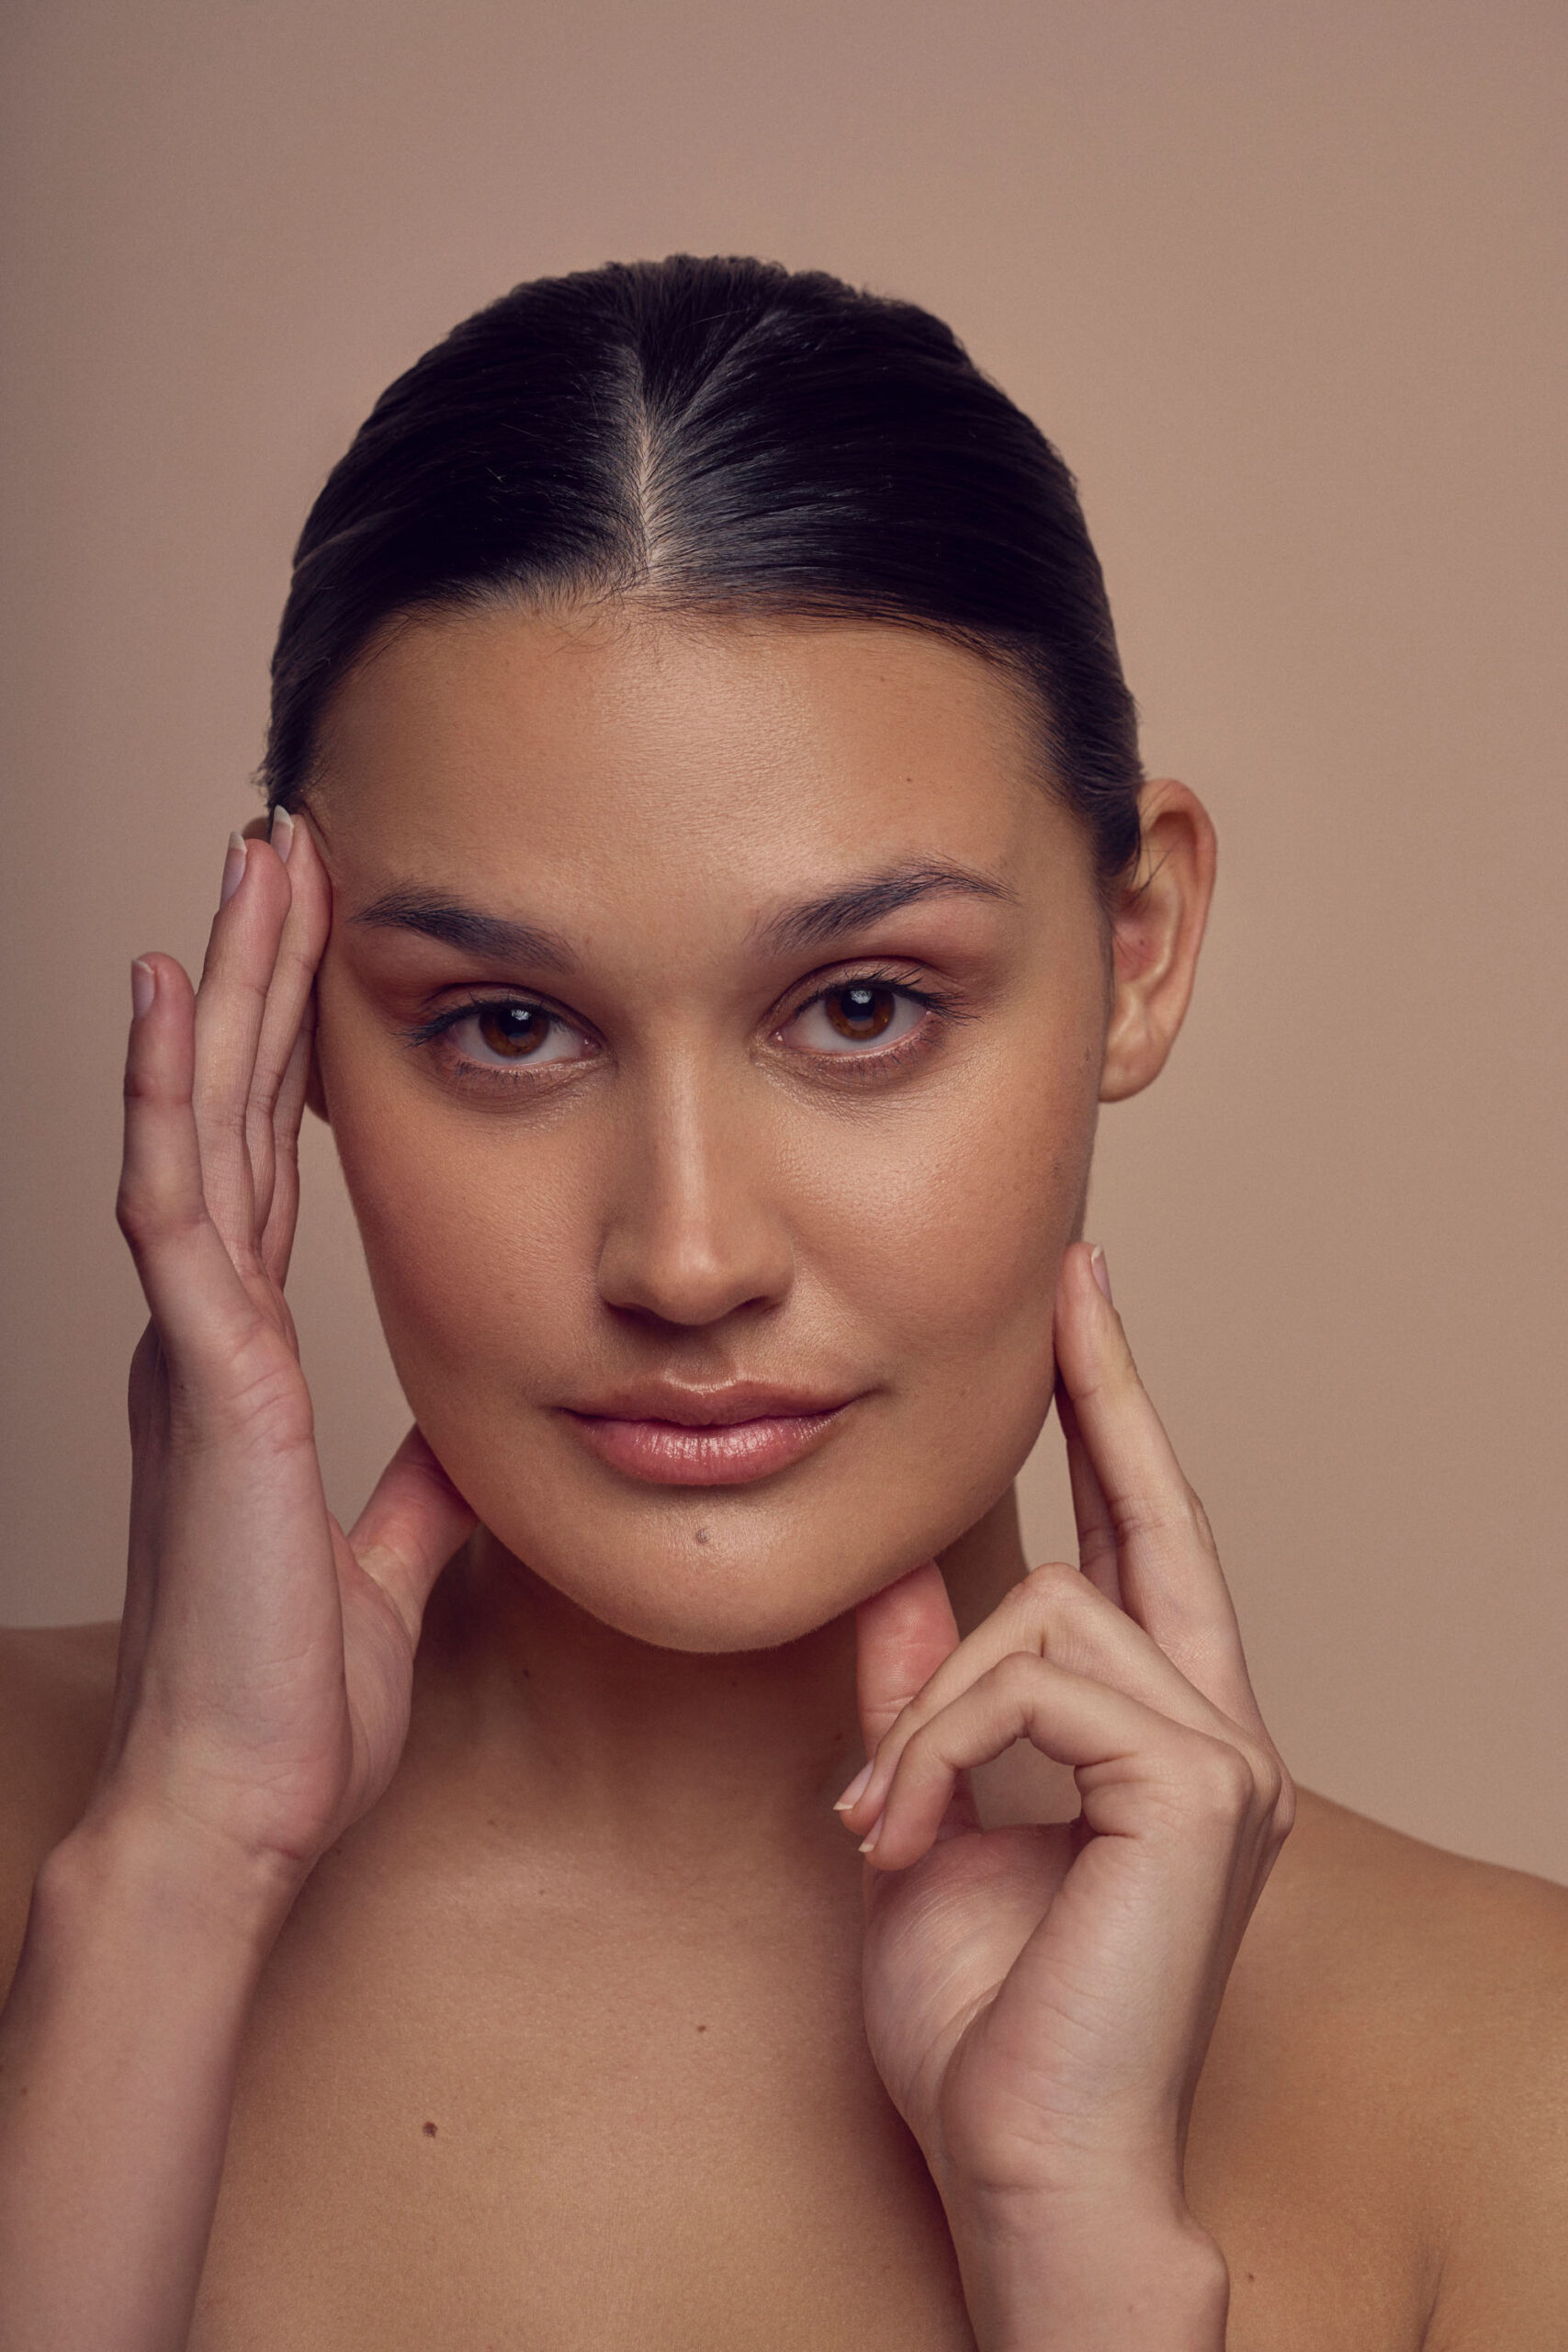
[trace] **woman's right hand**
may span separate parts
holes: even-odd
[[[199,988],[165,955],[139,959],[126,1079],[125,1156],[118,1211],[152,1312],[130,1378],[133,1478],[128,1588],[112,1735],[90,1818],[146,1820],[279,1877],[286,1900],[327,1846],[378,1799],[394,1771],[408,1729],[413,1657],[427,1595],[473,1520],[415,1430],[402,1443],[350,1534],[327,1510],[314,1441],[312,1411],[284,1291],[297,1209],[297,1141],[310,1064],[314,975],[329,933],[330,884],[308,820],[278,816],[269,839],[233,840]]]

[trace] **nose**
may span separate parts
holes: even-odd
[[[787,1294],[794,1272],[794,1245],[751,1104],[722,1097],[689,1078],[664,1085],[619,1138],[597,1274],[600,1295],[610,1307],[686,1328],[712,1325],[737,1312],[776,1306]]]

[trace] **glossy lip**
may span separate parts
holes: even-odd
[[[587,1405],[560,1408],[588,1448],[617,1471],[647,1483],[707,1487],[746,1484],[772,1475],[817,1450],[855,1398],[829,1398],[748,1381],[704,1390],[657,1383],[622,1390]]]

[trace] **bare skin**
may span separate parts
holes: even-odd
[[[974,658],[906,632],[503,614],[399,633],[339,696],[317,800],[288,862],[256,843],[220,922],[195,1025],[166,958],[134,1041],[129,1226],[164,1341],[136,1374],[141,1470],[118,1694],[106,1631],[11,1637],[6,1895],[15,1944],[45,1865],[0,2056],[8,2338],[24,2352],[180,2342],[200,2346],[1546,2346],[1562,2336],[1565,1898],[1536,1883],[1438,1856],[1310,1799],[1274,1872],[1291,1794],[1251,1696],[1216,1557],[1077,1234],[1099,1100],[1154,1078],[1184,1014],[1213,866],[1207,820],[1180,786],[1148,788],[1144,885],[1103,918],[1076,824],[1038,784],[1010,694]],[[346,1539],[323,1516],[278,1290],[292,1224],[288,1136],[310,1069],[298,1030],[321,956],[313,1087],[337,1134],[397,1367],[423,1434]],[[739,1376],[795,1387],[797,1455],[768,1476],[689,1482],[627,1473],[637,1383],[704,1392]],[[1078,1501],[1083,1568],[1025,1577],[1008,1487],[1059,1383]],[[189,1214],[137,1106],[178,1136],[180,1053],[197,1082]],[[278,1113],[238,1141],[234,1071],[271,1062]],[[876,1771],[839,1823],[831,1805],[865,1749]]]

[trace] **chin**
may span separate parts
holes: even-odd
[[[847,1558],[842,1547],[795,1547],[786,1560],[757,1556],[749,1544],[730,1544],[713,1537],[696,1568],[673,1544],[662,1558],[654,1548],[639,1548],[634,1562],[624,1551],[604,1559],[576,1553],[570,1563],[557,1563],[520,1548],[517,1555],[554,1589],[604,1625],[649,1646],[684,1654],[729,1655],[781,1648],[808,1637],[917,1563],[926,1552],[866,1560]]]
[[[991,1455],[960,1481],[949,1461],[939,1487],[913,1465],[854,1478],[784,1476],[744,1487],[625,1489],[613,1497],[557,1489],[542,1510],[547,1488],[536,1484],[528,1497],[469,1497],[494,1539],[537,1577],[598,1622],[649,1646],[691,1654],[734,1654],[782,1647],[811,1635],[963,1535],[1005,1494],[1033,1439],[1024,1429],[1003,1460]]]

